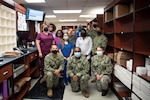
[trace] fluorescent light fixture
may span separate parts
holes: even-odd
[[[69,19],[65,20],[58,20],[61,22],[74,22],[78,20],[76,19]]]
[[[97,16],[95,15],[80,15],[79,17],[91,18],[95,18]]]
[[[45,15],[45,18],[56,18],[56,16],[54,15]]]
[[[28,3],[45,3],[45,0],[24,0]]]
[[[82,10],[53,10],[54,13],[81,13]]]

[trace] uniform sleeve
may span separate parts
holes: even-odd
[[[54,67],[53,69],[51,65],[50,67],[50,60],[48,56],[46,56],[44,60],[44,69],[47,73],[49,71],[54,72],[55,71]]]
[[[72,63],[72,58],[68,60],[67,65],[67,73],[70,77],[74,76],[74,73],[71,71],[73,70]]]
[[[111,60],[108,56],[105,60],[107,60],[105,62],[106,64],[102,66],[105,66],[106,70],[103,71],[102,74],[107,75],[111,74],[112,72],[112,65]]]
[[[59,70],[63,71],[64,69],[64,61],[63,56],[60,56],[59,60],[60,58],[59,64],[60,62]]]
[[[91,60],[91,70],[94,74],[95,76],[97,73],[97,67],[99,66],[96,66],[96,62],[94,61],[96,61],[94,55]]]
[[[104,36],[103,40],[102,38],[102,48],[103,46],[105,50],[106,49],[108,41],[107,37]]]
[[[92,53],[95,53],[96,50],[95,45],[95,38],[93,39],[92,48]]]
[[[81,77],[81,76],[89,73],[90,66],[89,62],[85,57],[85,60],[83,62],[83,66],[81,67],[85,67],[83,69],[79,71],[76,75],[79,77]]]

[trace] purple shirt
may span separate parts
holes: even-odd
[[[52,45],[54,39],[52,35],[53,34],[48,33],[50,34],[47,35],[42,32],[43,33],[39,33],[36,38],[38,40],[40,40],[40,45],[42,54],[45,56],[50,52],[50,49]]]

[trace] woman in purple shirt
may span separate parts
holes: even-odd
[[[50,53],[50,49],[53,43],[54,44],[55,44],[53,36],[50,32],[49,34],[49,29],[47,25],[46,24],[43,28],[43,32],[39,33],[36,38],[36,44],[38,51],[40,59],[41,62],[39,63],[41,64],[40,67],[41,74],[43,77],[44,73],[44,59],[47,54]]]

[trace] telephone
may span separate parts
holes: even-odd
[[[14,47],[13,50],[18,50],[21,54],[25,54],[24,53],[20,48],[16,47]]]

